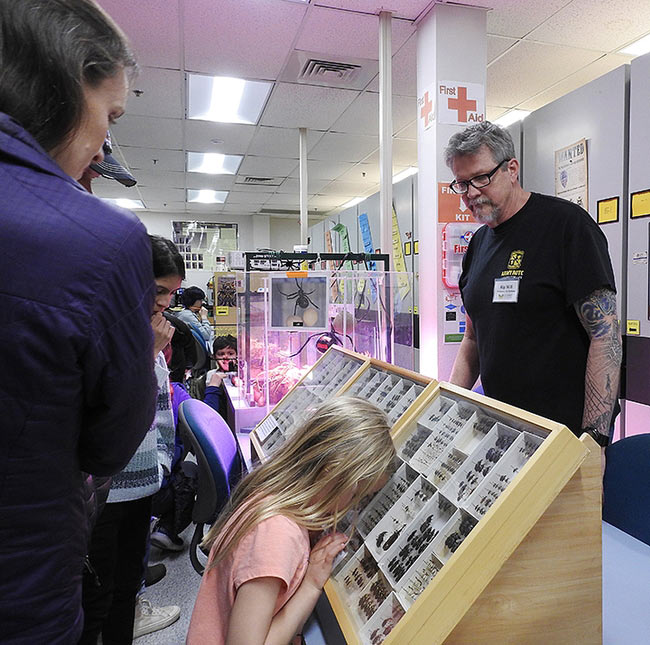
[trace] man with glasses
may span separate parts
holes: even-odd
[[[464,259],[459,283],[467,315],[466,331],[450,377],[452,383],[471,389],[480,374],[485,394],[567,425],[578,436],[587,430],[603,447],[608,443],[613,410],[617,395],[621,355],[621,341],[616,309],[615,283],[605,237],[588,213],[576,205],[562,199],[525,191],[519,183],[519,166],[510,134],[500,127],[486,122],[471,126],[452,136],[445,151],[446,162],[456,178],[449,187],[460,196],[476,220],[484,224],[473,236]]]

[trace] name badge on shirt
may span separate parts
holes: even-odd
[[[520,280],[517,278],[497,278],[494,280],[493,303],[514,303],[518,302],[518,293]]]

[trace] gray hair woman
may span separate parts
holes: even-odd
[[[77,642],[82,628],[81,593],[83,559],[87,549],[88,525],[84,504],[84,472],[107,477],[121,470],[129,461],[151,424],[156,401],[151,316],[154,294],[151,247],[143,225],[130,213],[110,206],[87,193],[77,182],[90,162],[103,160],[101,149],[109,124],[124,112],[129,80],[136,64],[123,33],[92,0],[0,0],[0,269],[0,435],[0,622],[3,642],[66,644]]]

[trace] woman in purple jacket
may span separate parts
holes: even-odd
[[[152,423],[156,398],[150,318],[154,295],[150,242],[142,225],[131,213],[111,207],[86,192],[76,181],[91,162],[103,160],[101,149],[109,123],[124,113],[129,78],[136,65],[122,32],[92,0],[1,0],[0,5],[0,607],[0,640],[5,644],[76,644],[82,629],[81,580],[89,530],[84,509],[82,471],[101,476],[113,475],[127,464]]]

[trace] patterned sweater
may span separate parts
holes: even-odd
[[[114,476],[107,503],[112,503],[137,500],[154,494],[160,489],[163,474],[170,471],[175,445],[175,431],[170,394],[169,373],[163,355],[160,351],[155,361],[154,365],[158,388],[156,411],[153,423],[131,460],[121,472]]]

